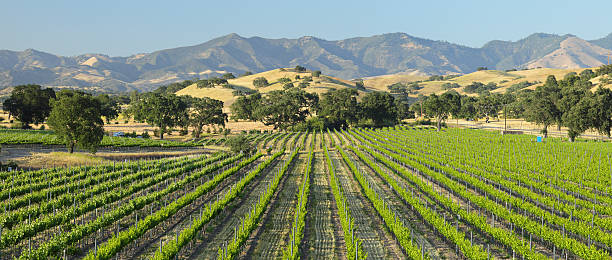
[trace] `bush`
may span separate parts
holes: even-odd
[[[306,70],[306,68],[302,66],[298,65],[295,67],[295,71],[300,72],[305,72]]]
[[[287,77],[281,77],[283,78],[279,78],[278,81],[280,83],[289,83],[293,81],[289,78]]]
[[[440,75],[432,75],[434,76],[430,76],[428,79],[428,81],[439,81],[444,80],[444,76]]]
[[[289,89],[295,87],[293,83],[287,83],[283,85],[283,89]]]
[[[442,89],[443,90],[447,90],[451,89],[460,88],[461,86],[457,83],[444,83],[444,85],[443,83],[441,87]]]
[[[321,71],[319,70],[315,70],[317,71],[314,71],[311,73],[312,77],[319,77],[321,75]]]
[[[235,77],[231,72],[230,73],[226,73],[222,75],[222,78],[227,80],[228,79],[234,79]]]
[[[251,143],[246,135],[243,134],[241,135],[230,137],[228,138],[226,143],[230,148],[230,150],[234,153],[238,153],[242,152],[246,154],[250,154],[255,151],[255,146]]]
[[[253,80],[253,85],[256,87],[263,87],[268,86],[269,83],[268,82],[266,78],[262,77],[258,77]]]
[[[363,80],[359,79],[361,80],[359,80],[356,82],[355,83],[356,88],[363,90],[365,90],[365,86]]]
[[[479,67],[478,66],[477,71],[481,71],[488,70],[488,68],[486,67]]]

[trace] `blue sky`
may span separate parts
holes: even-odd
[[[174,1],[107,0],[103,1],[33,0],[0,0],[0,36],[0,49],[21,50],[32,48],[61,55],[76,55],[86,53],[101,53],[113,56],[124,56],[163,49],[197,44],[234,32],[246,37],[257,36],[269,38],[295,38],[307,35],[332,40],[394,32],[404,32],[417,37],[448,41],[473,47],[480,47],[486,42],[494,39],[515,41],[537,32],[561,34],[571,33],[587,40],[601,38],[612,32],[612,1],[540,1],[536,0],[488,1],[438,1],[434,0],[402,1],[338,1],[334,0],[280,1],[230,1],[226,0]]]

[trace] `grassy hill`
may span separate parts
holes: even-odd
[[[540,68],[536,69],[504,72],[505,71],[489,70],[479,71],[463,75],[451,79],[428,81],[429,76],[400,74],[385,75],[365,78],[364,82],[366,87],[365,91],[359,90],[360,95],[372,91],[389,91],[387,86],[396,83],[408,83],[417,82],[423,88],[414,92],[411,96],[416,97],[420,94],[427,95],[434,93],[443,93],[442,85],[446,83],[456,83],[462,87],[454,89],[462,94],[466,94],[463,88],[473,82],[480,82],[484,84],[494,82],[500,87],[492,93],[503,93],[510,87],[521,82],[540,82],[526,88],[533,89],[543,84],[549,75],[554,75],[557,79],[561,79],[568,73],[573,72],[580,73],[583,69],[562,69]],[[292,69],[277,69],[229,80],[229,87],[216,86],[212,88],[198,88],[195,83],[177,92],[176,95],[190,95],[196,97],[208,97],[223,101],[227,111],[237,97],[233,95],[233,90],[257,90],[264,94],[270,91],[283,89],[283,84],[279,82],[279,78],[289,78],[296,87],[302,81],[304,77],[311,76],[311,72],[297,72]],[[322,93],[331,89],[350,88],[356,88],[355,83],[351,81],[333,77],[322,75],[318,77],[314,77],[310,84],[305,90],[312,93]],[[256,88],[253,84],[253,80],[258,77],[265,77],[270,84],[266,87]],[[590,80],[595,84],[599,84],[600,76]],[[294,79],[299,75],[301,79]],[[611,84],[605,87],[612,87]]]
[[[491,92],[496,93],[504,93],[510,87],[515,84],[526,81],[531,82],[541,82],[527,88],[534,89],[538,86],[543,85],[548,75],[553,75],[558,79],[562,79],[567,73],[574,72],[579,73],[586,69],[562,69],[540,68],[535,69],[514,71],[507,72],[495,70],[487,70],[474,72],[450,79],[446,80],[442,80],[428,81],[428,76],[408,75],[386,75],[367,78],[365,84],[367,88],[383,91],[388,91],[387,86],[397,82],[406,83],[421,81],[419,84],[422,88],[413,94],[414,98],[420,94],[427,95],[434,93],[442,93],[447,90],[442,89],[442,85],[446,83],[456,83],[462,87],[454,89],[459,93],[466,94],[464,91],[465,86],[475,82],[480,82],[484,84],[493,82],[501,87]],[[595,84],[599,83],[599,78],[596,78],[591,81]]]
[[[282,78],[289,78],[296,88],[305,77],[311,76],[311,72],[298,72],[292,69],[276,69],[251,75],[228,80],[229,86],[216,86],[212,88],[198,88],[195,83],[177,92],[176,95],[188,95],[196,97],[207,97],[217,99],[223,101],[226,109],[230,106],[238,96],[234,96],[233,93],[236,90],[257,90],[262,93],[266,93],[275,90],[283,90],[283,84],[278,80]],[[309,86],[304,90],[311,93],[324,93],[331,89],[352,88],[357,89],[354,82],[334,77],[323,75],[319,77],[313,77]],[[269,86],[257,88],[253,84],[253,80],[259,77],[265,77],[269,83]],[[370,90],[363,91],[357,90],[362,94]],[[296,79],[296,76],[300,76],[300,79]]]

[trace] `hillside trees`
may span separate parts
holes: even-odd
[[[42,87],[38,85],[21,85],[15,87],[11,93],[10,97],[3,103],[4,110],[8,111],[9,115],[13,116],[22,123],[22,129],[29,129],[32,123],[36,124],[43,123],[45,119],[49,116],[51,109],[50,100],[55,98],[55,93],[53,89],[49,88],[42,89]]]
[[[223,79],[227,80],[236,78],[230,71],[229,73],[225,73],[222,75],[222,79]]]
[[[253,85],[258,88],[268,86],[269,83],[265,77],[258,77],[253,80]]]
[[[199,138],[203,128],[206,125],[218,125],[224,127],[228,117],[227,114],[222,112],[223,106],[223,102],[218,100],[208,98],[197,98],[192,102],[191,106],[191,110],[189,115],[189,119],[190,125],[194,127],[193,134],[195,138]]]
[[[356,88],[361,90],[365,90],[365,86],[364,81],[360,79],[361,80],[356,81],[355,84]]]
[[[88,94],[77,91],[65,91],[58,92],[57,99],[52,99],[50,102],[52,108],[47,123],[58,136],[65,141],[70,153],[73,153],[75,145],[94,153],[102,140],[104,133],[103,126],[103,122],[101,118],[101,104],[97,99]]]
[[[296,72],[305,72],[306,70],[306,68],[302,66],[298,65],[294,68]]]
[[[164,95],[157,93],[146,93],[141,95],[135,100],[133,100],[127,112],[129,115],[133,116],[136,121],[148,123],[159,128],[158,129],[160,138],[161,140],[169,127],[170,128],[177,126],[185,126],[188,118],[189,118],[187,112],[188,105],[185,100],[173,94],[168,95]]]

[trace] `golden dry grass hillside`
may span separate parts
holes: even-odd
[[[275,90],[282,90],[284,83],[278,82],[282,78],[289,78],[292,84],[297,87],[302,82],[304,82],[304,78],[312,76],[312,71],[302,72],[298,72],[293,69],[282,68],[228,80],[229,87],[220,86],[216,86],[212,88],[198,88],[195,83],[177,92],[176,95],[189,95],[195,97],[208,97],[223,101],[226,109],[232,104],[237,97],[232,93],[236,90],[245,89],[256,90],[263,94]],[[309,86],[303,89],[311,93],[322,93],[332,89],[351,88],[357,89],[355,82],[325,75],[321,75],[318,77],[312,77],[312,81],[308,82]],[[269,82],[268,86],[258,88],[253,85],[253,81],[260,77],[264,77]],[[364,91],[357,90],[362,94],[369,90]],[[299,79],[295,78],[299,75]]]
[[[515,84],[526,81],[531,82],[541,82],[527,88],[534,89],[538,86],[543,85],[548,75],[553,75],[558,79],[562,79],[567,73],[574,72],[579,73],[586,69],[562,69],[538,68],[534,69],[507,72],[494,70],[487,70],[479,71],[444,80],[427,81],[428,76],[406,75],[386,75],[367,78],[365,84],[367,88],[383,91],[388,91],[387,86],[398,82],[407,83],[422,81],[418,83],[422,88],[414,92],[413,96],[418,96],[419,94],[428,95],[432,93],[442,93],[446,91],[441,87],[446,83],[456,83],[462,87],[454,89],[460,93],[465,95],[464,87],[474,82],[480,82],[484,84],[492,82],[496,83],[501,87],[493,91],[495,93],[504,93],[506,89]],[[593,84],[599,84],[599,78],[592,79]],[[591,69],[596,71],[596,68]]]
[[[480,82],[484,84],[493,82],[501,87],[491,92],[504,94],[505,90],[515,84],[526,81],[540,83],[527,87],[531,90],[543,84],[549,75],[553,75],[558,79],[562,79],[567,73],[574,72],[579,73],[586,69],[561,69],[539,68],[528,70],[510,71],[484,70],[471,73],[444,80],[428,81],[429,76],[405,74],[397,74],[376,76],[363,79],[366,89],[365,91],[359,91],[360,95],[370,91],[389,91],[387,86],[397,83],[407,83],[417,82],[422,88],[414,92],[411,96],[426,95],[433,93],[442,93],[446,91],[441,87],[446,83],[456,83],[462,87],[454,89],[464,95],[464,87],[474,82]],[[242,89],[255,90],[265,94],[270,91],[283,89],[283,84],[278,80],[282,78],[289,78],[296,87],[305,77],[311,76],[311,72],[297,72],[292,69],[277,69],[228,80],[230,87],[216,86],[212,88],[198,88],[195,83],[177,92],[176,95],[190,95],[196,97],[208,97],[224,101],[225,110],[229,111],[229,107],[237,97],[233,95],[233,91]],[[350,88],[356,88],[355,82],[325,75],[318,77],[313,77],[309,86],[304,89],[312,93],[322,93],[331,89]],[[253,84],[253,80],[259,77],[265,77],[270,84],[265,87],[256,88]],[[596,85],[600,83],[600,76],[590,80]],[[611,84],[604,87],[612,87]],[[296,79],[297,75],[301,79]]]

